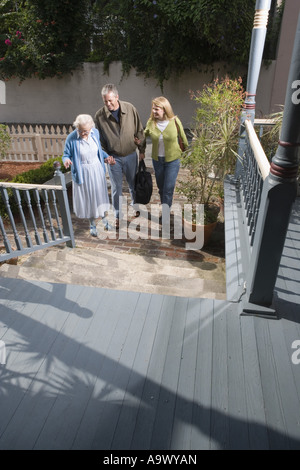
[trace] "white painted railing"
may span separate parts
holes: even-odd
[[[267,158],[253,127],[251,121],[245,120],[246,134],[246,139],[245,154],[243,155],[241,181],[243,196],[243,205],[246,219],[246,224],[248,228],[250,245],[252,247],[253,245],[256,229],[258,215],[260,207],[261,198],[263,183],[269,174],[270,170],[270,163]]]
[[[34,251],[43,249],[60,244],[66,244],[70,247],[75,247],[75,243],[65,178],[64,174],[60,171],[60,164],[56,163],[55,167],[56,169],[53,180],[53,184],[22,184],[6,182],[0,182],[0,201],[1,205],[0,224],[0,263],[13,258],[28,254]]]
[[[270,164],[262,147],[256,133],[252,124],[250,120],[245,120],[245,125],[247,132],[248,137],[252,151],[264,181],[269,174],[270,170]]]

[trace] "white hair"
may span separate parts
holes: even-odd
[[[82,114],[77,116],[73,124],[74,127],[77,128],[80,126],[84,126],[89,124],[92,126],[90,127],[95,127],[95,124],[93,119],[92,116],[91,116],[87,114]]]

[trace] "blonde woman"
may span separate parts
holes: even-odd
[[[161,203],[171,207],[172,205],[173,197],[176,181],[180,166],[180,159],[182,152],[178,142],[178,133],[179,133],[186,149],[189,144],[179,117],[175,116],[170,102],[166,98],[161,96],[152,100],[151,114],[144,132],[146,137],[150,136],[152,143],[152,158],[156,181],[158,187]]]
[[[109,208],[109,200],[105,172],[106,172],[105,163],[112,165],[114,164],[114,158],[103,151],[100,143],[99,132],[95,127],[93,119],[90,115],[82,114],[78,115],[73,125],[75,130],[69,134],[66,140],[63,157],[64,166],[67,168],[71,167],[72,178],[73,208],[75,215],[79,218],[88,218],[90,223],[90,234],[95,237],[97,236],[96,222],[95,219],[101,217],[106,230],[111,229],[105,216]]]

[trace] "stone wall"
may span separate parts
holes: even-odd
[[[188,71],[179,77],[173,78],[165,83],[163,93],[154,79],[146,79],[133,71],[127,76],[123,77],[121,63],[117,62],[110,66],[109,75],[105,74],[102,64],[85,63],[82,69],[60,79],[28,79],[20,84],[18,80],[12,80],[6,83],[6,105],[0,105],[0,122],[10,123],[55,124],[67,124],[72,123],[77,115],[83,113],[94,115],[102,104],[101,89],[105,83],[115,83],[119,90],[120,99],[131,102],[136,106],[145,125],[150,114],[152,98],[163,94],[169,99],[175,112],[181,119],[185,127],[190,127],[196,104],[190,98],[190,90],[196,91],[202,88],[205,83],[210,83],[215,76],[222,77],[226,75],[226,68],[220,64],[215,65],[214,70],[210,67],[202,72]],[[257,97],[257,111],[258,117],[268,114],[269,110],[271,86],[273,82],[274,63],[268,69],[262,68]],[[241,70],[241,77],[245,71]]]

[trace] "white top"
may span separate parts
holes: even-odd
[[[80,153],[81,161],[84,165],[85,164],[91,163],[95,159],[97,159],[98,148],[97,145],[91,136],[90,134],[87,139],[80,139]]]
[[[163,136],[162,134],[164,130],[165,130],[169,123],[169,120],[166,120],[162,121],[157,121],[156,124],[157,128],[160,130],[161,134],[159,138],[158,152],[158,156],[165,156],[165,149],[163,140]]]

